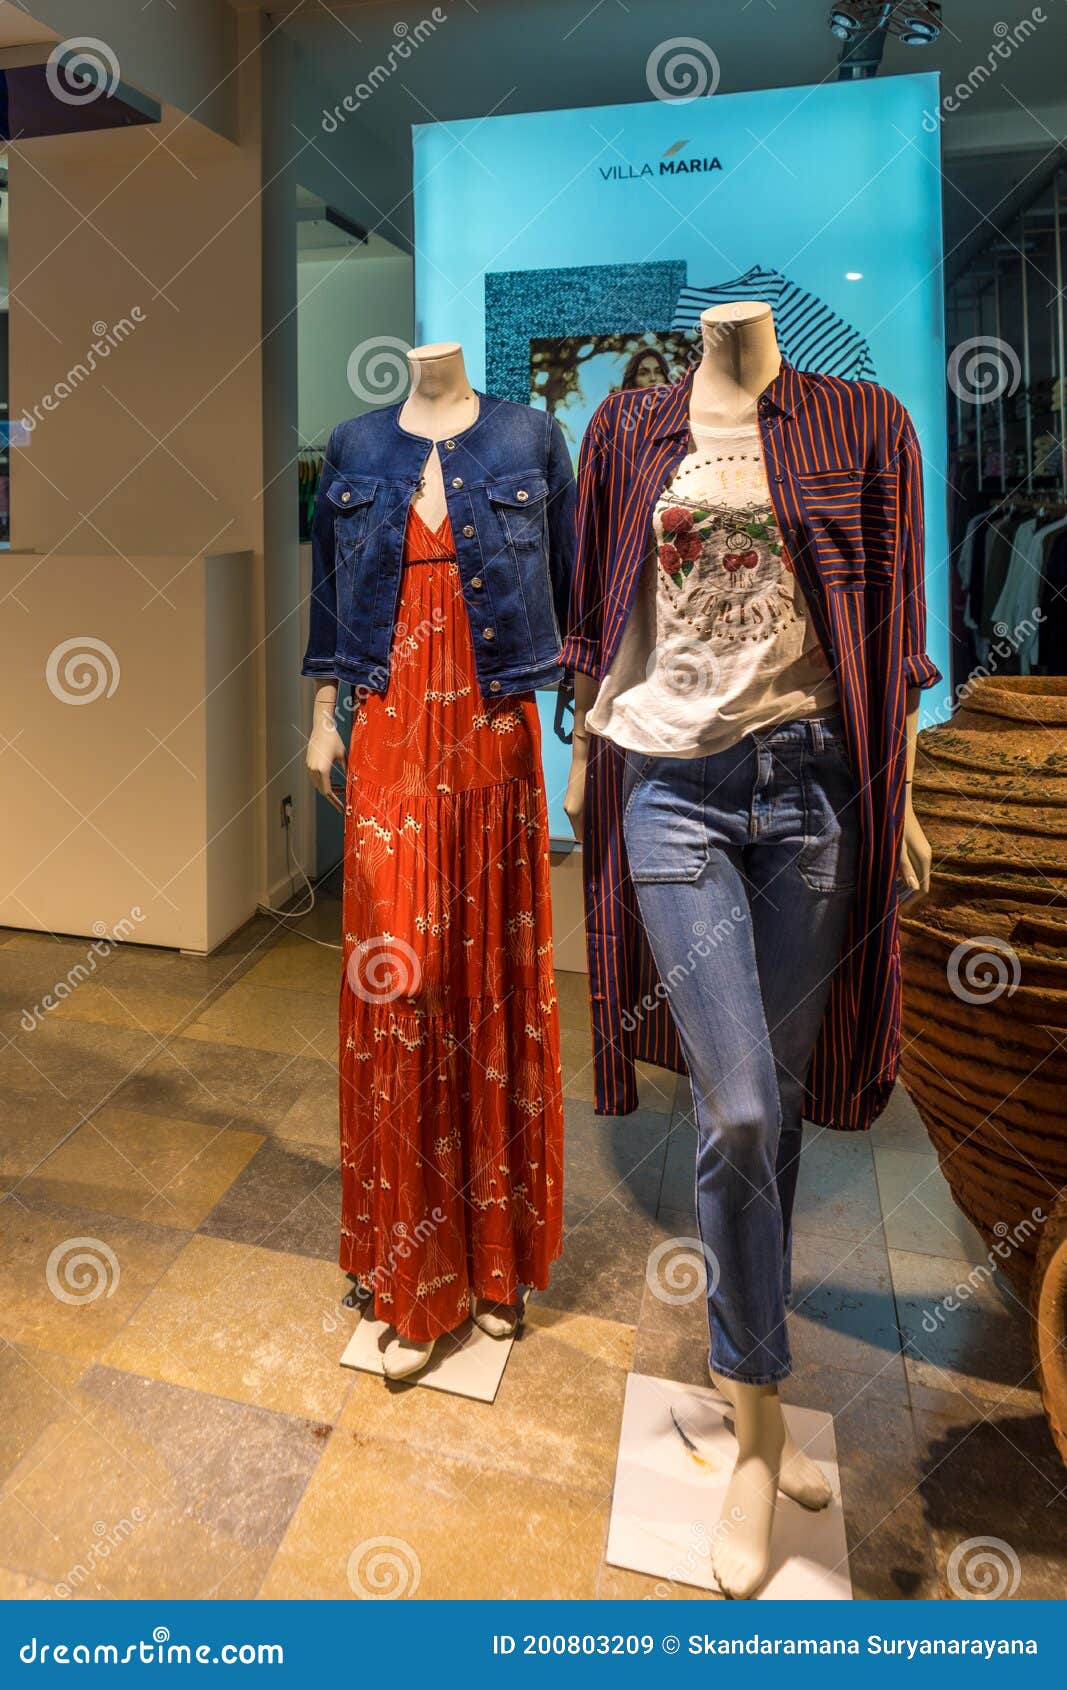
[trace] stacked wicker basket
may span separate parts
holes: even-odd
[[[920,735],[914,792],[916,810],[933,846],[934,869],[930,895],[902,911],[904,1010],[902,1078],[924,1121],[955,1199],[983,1235],[1008,1278],[1033,1298],[1036,1352],[1050,1425],[1065,1461],[1067,1452],[1067,679],[976,678],[951,722]]]

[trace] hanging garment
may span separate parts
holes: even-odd
[[[390,680],[385,694],[368,694],[355,713],[348,759],[344,865],[344,962],[340,999],[340,1100],[343,1201],[340,1264],[373,1292],[376,1316],[413,1341],[429,1341],[463,1323],[472,1296],[515,1304],[521,1285],[543,1288],[561,1243],[563,1121],[558,1016],[552,963],[548,831],[536,702],[532,694],[483,701],[476,677],[469,622],[447,516],[434,535],[414,509],[408,517]]]
[[[899,1061],[900,977],[896,881],[905,804],[906,689],[932,686],[942,676],[925,651],[924,536],[921,458],[913,424],[898,399],[880,387],[798,372],[786,362],[758,403],[761,447],[777,527],[805,597],[840,697],[848,757],[856,780],[860,833],[856,904],[808,1079],[807,1119],[847,1129],[867,1128],[889,1100]],[[670,388],[613,394],[598,407],[585,434],[580,461],[577,548],[570,625],[561,660],[602,681],[617,650],[634,598],[659,493],[689,449],[692,371]],[[598,1112],[627,1113],[636,1108],[635,1058],[681,1069],[681,1055],[669,1008],[669,992],[658,979],[641,929],[622,834],[622,756],[609,741],[590,737],[583,859]]]
[[[848,379],[874,379],[876,372],[869,345],[857,329],[834,313],[820,298],[806,291],[779,272],[756,265],[738,278],[705,287],[684,287],[679,294],[671,329],[698,334],[700,314],[716,304],[745,300],[767,302],[773,309],[777,338],[785,356],[798,370],[822,372]]]
[[[1019,674],[1030,674],[1038,659],[1040,619],[1034,612],[1041,609],[1046,587],[1046,564],[1054,536],[1067,525],[1067,517],[1059,516],[1050,521],[1030,517],[1020,523],[1012,538],[1012,550],[1007,575],[993,611],[993,640],[1011,639],[1017,647]],[[1007,666],[1001,662],[998,666],[1002,672]]]
[[[1038,663],[1042,671],[1048,674],[1061,676],[1067,673],[1067,533],[1061,530],[1051,537],[1045,555],[1041,606],[1043,617],[1039,633]]]

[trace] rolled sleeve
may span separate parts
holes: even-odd
[[[899,475],[899,533],[904,621],[902,665],[906,686],[925,690],[942,680],[942,674],[926,652],[925,531],[922,458],[914,424],[905,412],[897,444]]]
[[[596,676],[600,674],[603,624],[603,564],[606,541],[604,489],[608,478],[609,452],[601,406],[594,415],[584,435],[579,455],[574,568],[566,635],[560,657],[562,665]]]

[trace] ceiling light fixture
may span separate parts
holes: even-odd
[[[831,32],[842,44],[838,67],[839,80],[855,80],[874,77],[880,68],[887,38],[892,34],[907,46],[927,46],[936,41],[941,33],[941,5],[928,0],[842,0],[830,10],[828,21]]]

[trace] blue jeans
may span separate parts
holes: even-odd
[[[624,838],[643,923],[689,1069],[697,1134],[696,1217],[707,1262],[711,1368],[719,1374],[755,1385],[784,1379],[791,1367],[785,1317],[790,1295],[791,1222],[799,1159],[806,1077],[854,898],[858,850],[856,792],[839,717],[791,722],[745,738],[723,752],[695,760],[627,754],[623,791]]]

